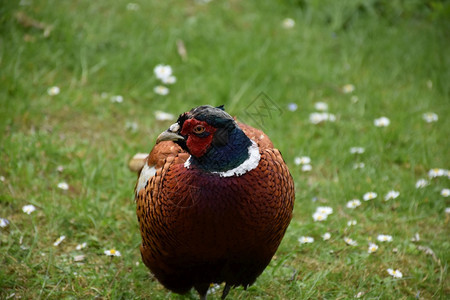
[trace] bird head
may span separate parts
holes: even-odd
[[[173,124],[157,138],[157,143],[168,140],[173,141],[181,146],[185,150],[195,157],[202,157],[212,147],[216,147],[225,146],[228,142],[229,133],[238,126],[233,118],[225,112],[223,106],[215,107],[205,105],[194,108],[188,112],[181,114],[176,123]]]
[[[250,139],[245,135],[236,122],[229,114],[225,112],[223,106],[215,107],[204,105],[192,109],[188,112],[181,114],[176,123],[172,124],[168,129],[159,135],[157,142],[166,141],[172,141],[176,143],[193,156],[194,163],[203,169],[211,171],[226,170],[241,163],[248,157],[248,152],[247,148],[251,145]]]

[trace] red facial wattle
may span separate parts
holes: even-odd
[[[199,157],[203,156],[209,148],[213,138],[216,128],[209,125],[205,121],[201,121],[194,119],[189,119],[184,122],[183,127],[180,133],[184,136],[188,136],[186,143],[186,145],[192,155]],[[193,131],[194,127],[199,125],[204,126],[206,134],[200,135],[196,135]]]

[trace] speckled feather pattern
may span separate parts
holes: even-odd
[[[156,173],[136,196],[137,212],[142,238],[141,253],[144,262],[163,285],[174,292],[183,293],[200,284],[219,283],[224,281],[233,286],[252,284],[267,266],[278,247],[291,220],[294,201],[294,186],[292,178],[278,150],[272,148],[272,143],[262,132],[244,124],[239,124],[246,134],[259,144],[261,157],[258,167],[238,177],[222,177],[193,168],[187,169],[183,165],[189,155],[172,142],[163,142],[156,145],[149,156],[147,164],[156,168]]]

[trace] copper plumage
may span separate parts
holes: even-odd
[[[202,106],[180,116],[177,122],[161,135],[148,157],[136,187],[137,214],[142,238],[141,253],[143,261],[162,285],[171,291],[182,294],[195,287],[202,299],[206,299],[206,293],[211,283],[227,283],[222,295],[224,299],[231,287],[251,285],[267,266],[275,253],[291,220],[294,201],[294,183],[281,154],[263,132],[234,120],[219,107]],[[228,169],[239,167],[252,160],[248,146],[259,150],[258,160],[253,168],[234,175],[224,175]]]

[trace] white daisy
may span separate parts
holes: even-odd
[[[4,176],[0,176],[0,181],[3,182],[5,181],[5,177]]]
[[[355,90],[355,86],[352,84],[347,84],[342,87],[342,92],[348,94],[346,93],[351,93]]]
[[[361,154],[365,152],[365,149],[362,147],[351,147],[350,149],[350,153],[353,154]]]
[[[328,232],[324,233],[322,236],[322,238],[325,242],[325,240],[329,240],[331,238],[331,234]]]
[[[446,207],[445,209],[445,213],[448,214],[450,214],[450,207]]]
[[[118,251],[114,249],[112,249],[104,251],[104,254],[110,256],[117,256],[117,257],[121,256],[121,253]]]
[[[302,244],[308,243],[312,243],[314,242],[314,238],[306,236],[302,236],[297,240]]]
[[[314,112],[309,115],[309,119],[312,124],[318,124],[322,122],[327,121],[334,122],[336,119],[335,115],[325,112]]]
[[[316,212],[323,214],[329,215],[333,213],[333,208],[325,206],[319,206],[318,208],[317,206]]]
[[[282,27],[286,29],[290,29],[294,27],[295,25],[295,21],[291,18],[288,18],[284,19],[282,23]]]
[[[398,270],[394,270],[390,268],[388,268],[387,271],[389,274],[395,278],[402,278],[403,274]]]
[[[54,246],[58,246],[66,237],[63,235],[59,237],[53,244]]]
[[[172,66],[159,64],[154,69],[154,73],[158,79],[162,80],[171,76],[172,76],[172,68],[170,67]]]
[[[418,188],[422,188],[426,187],[429,183],[427,180],[423,179],[420,179],[416,182],[415,187]]]
[[[60,92],[60,88],[58,86],[54,86],[49,88],[48,89],[47,91],[48,95],[53,96],[55,96],[59,94]]]
[[[315,109],[320,111],[324,111],[328,110],[328,104],[324,102],[316,102],[314,105]]]
[[[26,205],[22,207],[23,212],[29,214],[30,214],[36,210],[36,207],[33,205]]]
[[[327,219],[328,215],[329,214],[320,213],[322,212],[315,212],[312,217],[313,217],[314,221],[323,221]]]
[[[391,235],[387,235],[381,234],[377,236],[377,240],[381,242],[390,242],[392,241],[392,237]]]
[[[162,83],[167,84],[174,84],[176,81],[176,77],[174,76],[167,76],[169,77],[165,77],[161,79]]]
[[[439,177],[446,175],[446,170],[438,168],[434,168],[434,169],[429,170],[428,175],[430,178],[434,178]]]
[[[400,192],[393,190],[390,191],[386,194],[384,198],[385,200],[386,201],[397,198],[400,194]]]
[[[361,169],[365,167],[365,164],[361,162],[362,163],[356,163],[353,165],[353,169]]]
[[[0,227],[4,228],[8,226],[10,222],[8,222],[10,221],[4,218],[0,218]]]
[[[119,95],[114,95],[110,97],[110,101],[114,103],[122,103],[123,101],[123,96]]]
[[[80,250],[85,248],[87,245],[87,243],[85,242],[81,243],[83,244],[79,244],[76,246],[76,250]]]
[[[438,115],[432,112],[427,112],[422,115],[422,118],[428,123],[437,122],[438,120]]]
[[[126,5],[126,9],[130,11],[136,11],[140,9],[140,8],[139,4],[135,3],[129,3]]]
[[[354,226],[358,223],[357,222],[356,220],[351,220],[347,222],[347,226],[350,226],[348,227],[353,226]]]
[[[386,127],[390,125],[390,120],[386,117],[381,117],[379,118],[374,120],[374,125],[377,127]]]
[[[347,245],[353,246],[357,246],[357,242],[354,240],[348,237],[345,237],[344,240]]]
[[[165,95],[169,94],[169,90],[168,88],[164,86],[159,85],[154,88],[154,92],[159,95]]]
[[[450,195],[450,189],[446,188],[442,189],[440,193],[441,195],[441,196],[445,197],[449,197]]]
[[[355,208],[361,205],[361,201],[358,199],[352,199],[354,200],[349,200],[351,201],[347,202],[346,207],[349,208]]]
[[[300,157],[295,157],[294,162],[297,165],[301,165],[310,164],[311,160],[310,157],[306,156],[302,156]]]
[[[312,170],[312,166],[308,164],[304,165],[302,165],[301,170],[304,172],[308,172]]]
[[[155,115],[156,120],[161,121],[170,121],[174,120],[175,116],[172,114],[166,112],[160,111],[155,111],[154,115]]]
[[[58,183],[57,187],[60,189],[64,190],[68,190],[69,188],[69,187],[68,183],[64,182],[59,182],[61,183]]]
[[[368,201],[373,199],[377,197],[377,194],[374,192],[367,192],[369,193],[365,193],[363,196],[363,200],[365,201]]]
[[[125,125],[125,129],[126,129],[132,132],[136,132],[138,130],[138,126],[139,127],[137,122],[131,121],[126,121]]]
[[[378,247],[377,245],[373,243],[369,243],[368,252],[369,253],[373,253],[377,251]]]

